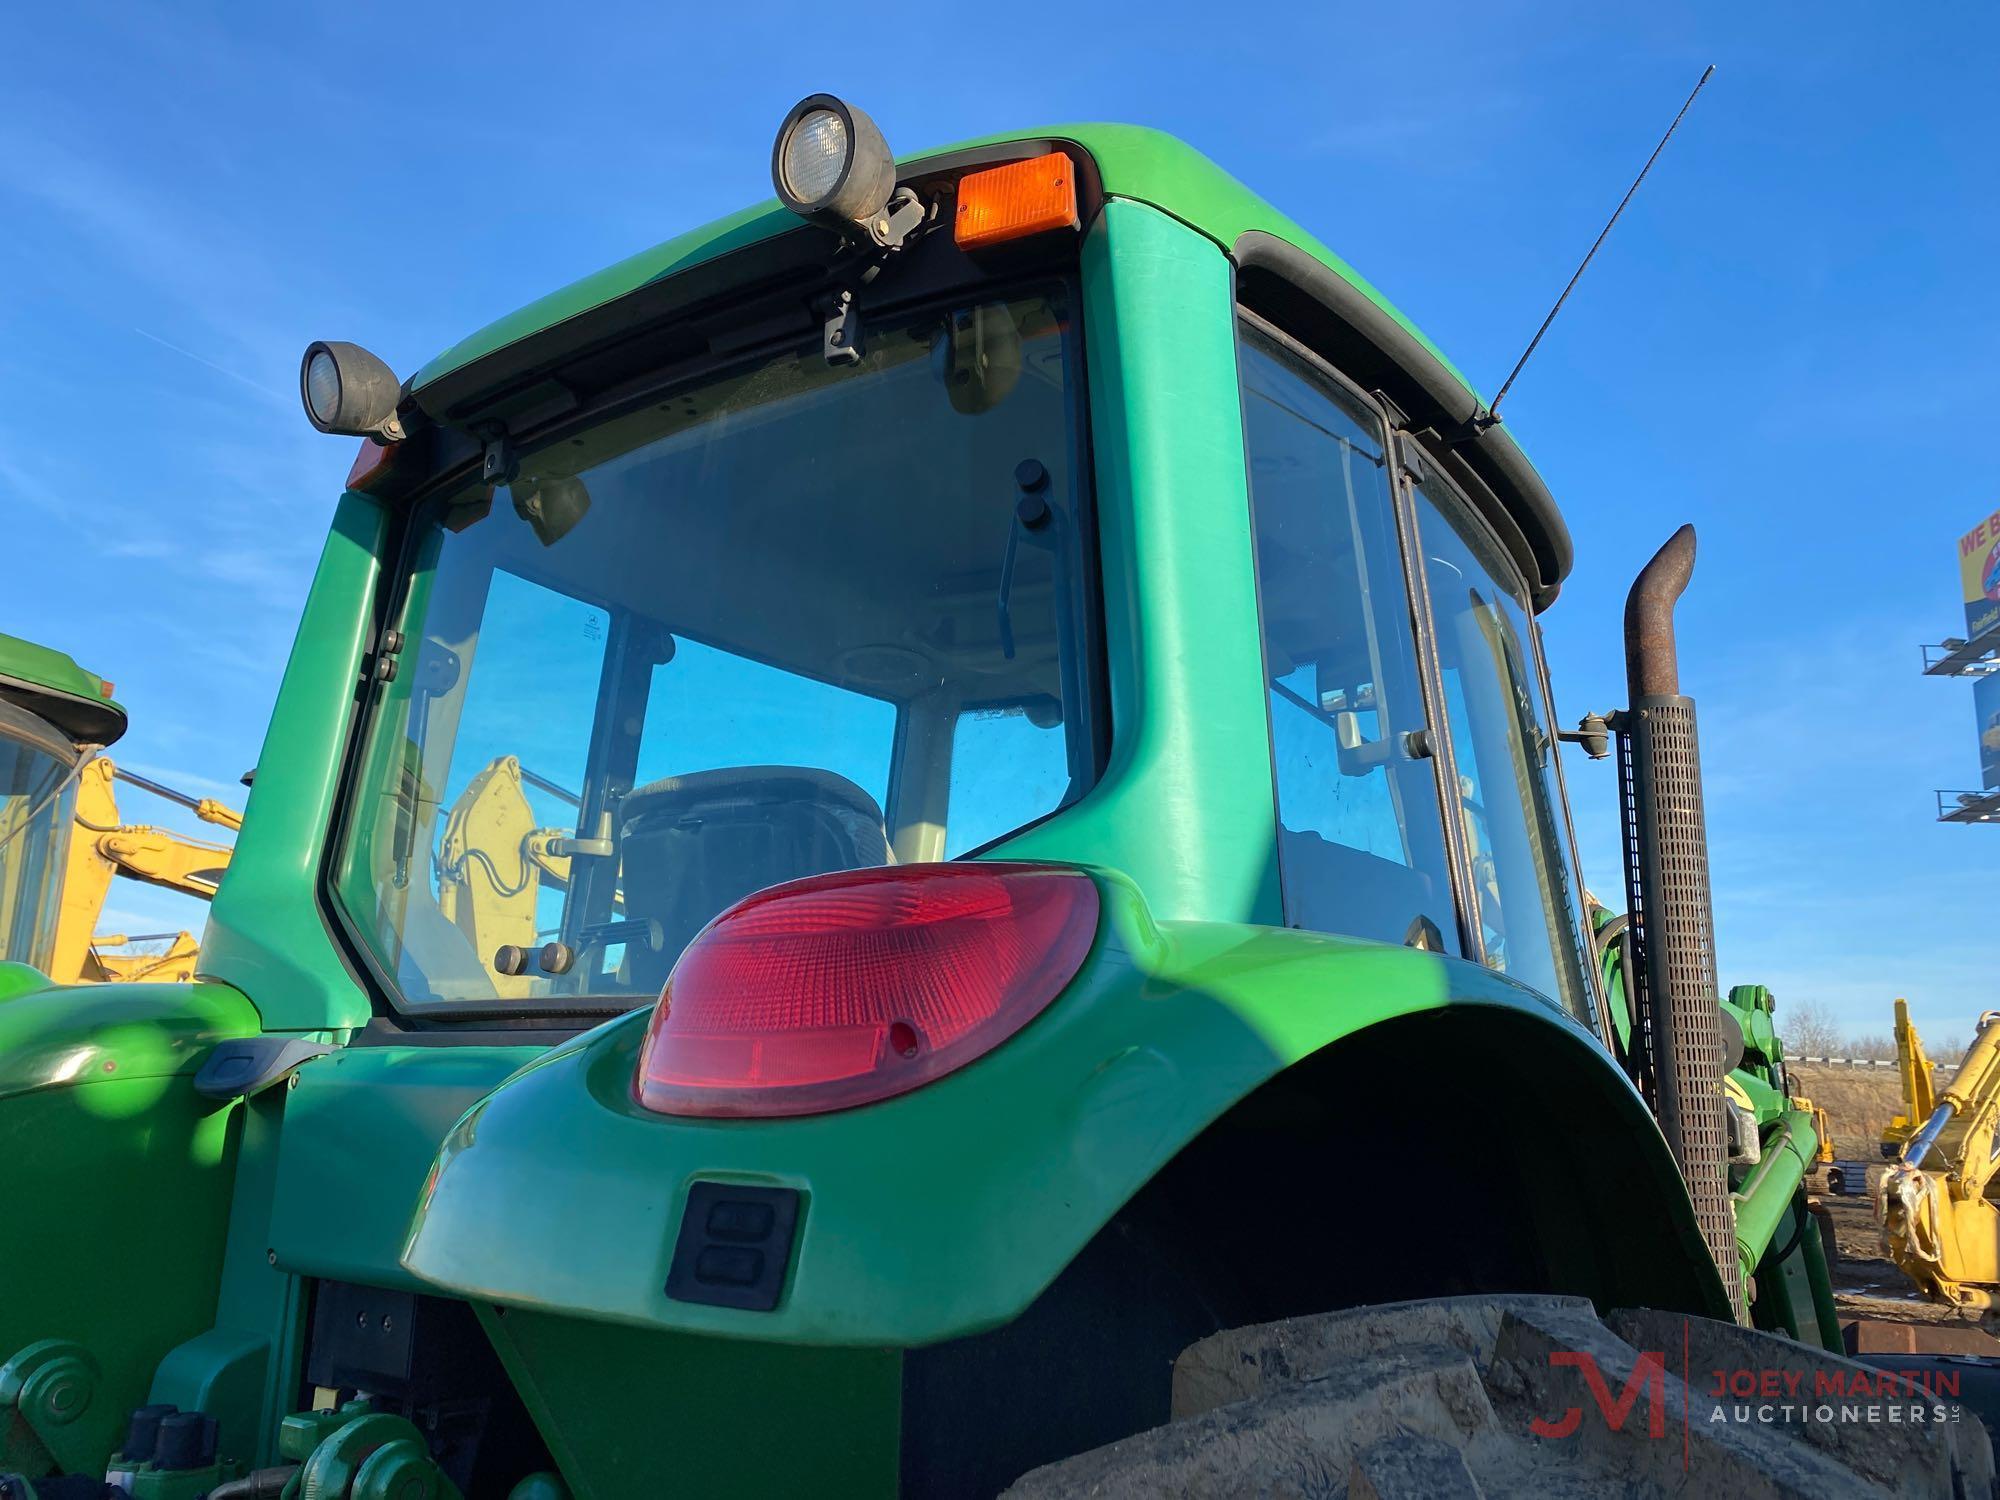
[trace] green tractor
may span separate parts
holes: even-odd
[[[128,725],[126,711],[112,698],[112,685],[81,668],[69,655],[12,636],[0,635],[0,963],[26,964],[44,973],[75,968],[62,954],[63,901],[80,785],[93,753],[119,740]]]
[[[1416,1462],[1656,1465],[1661,1479],[1849,1475],[1853,1456],[1790,1429],[1719,1429],[1659,1356],[1841,1369],[1824,1262],[1801,1186],[1811,1121],[1790,1106],[1765,997],[1717,1001],[1691,706],[1674,679],[1671,610],[1693,556],[1684,534],[1641,576],[1628,617],[1635,701],[1579,733],[1599,753],[1617,735],[1638,903],[1630,922],[1597,910],[1580,883],[1536,624],[1571,565],[1570,539],[1543,482],[1451,364],[1339,258],[1190,149],[1154,131],[1106,125],[1013,135],[897,162],[863,112],[822,94],[787,115],[773,150],[779,198],[623,261],[470,337],[405,381],[353,344],[311,345],[300,378],[313,425],[363,440],[317,570],[195,983],[76,993],[0,966],[0,1181],[15,1212],[0,1242],[0,1465],[14,1496],[386,1497],[1276,1492],[1310,1472],[1333,1494],[1417,1443]],[[1898,1436],[1910,1473],[1991,1475],[1977,1423]],[[1274,1481],[1229,1445],[1277,1412],[1314,1430],[1263,1447],[1298,1472]],[[1631,1422],[1598,1421],[1586,1385],[1640,1380]],[[1651,1442],[1645,1400],[1688,1432]]]

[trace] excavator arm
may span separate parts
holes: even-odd
[[[502,999],[527,998],[535,976],[528,971],[509,972],[496,964],[496,956],[509,947],[529,954],[539,948],[538,898],[542,889],[568,890],[573,855],[608,855],[609,840],[581,840],[563,830],[539,825],[526,795],[530,783],[572,802],[575,797],[523,767],[515,755],[497,757],[473,777],[447,813],[437,857],[439,911],[463,933]]]
[[[1902,1108],[1883,1131],[1881,1146],[1883,1157],[1896,1160],[1911,1135],[1929,1118],[1936,1108],[1934,1065],[1927,1058],[1920,1038],[1910,1018],[1907,1001],[1899,997],[1895,1003],[1895,1036]]]
[[[208,900],[212,898],[231,859],[231,847],[147,825],[121,822],[114,784],[121,780],[186,807],[204,821],[234,832],[241,828],[242,814],[211,798],[195,798],[116,766],[109,757],[98,755],[79,772],[74,830],[69,845],[52,967],[57,981],[190,978],[197,948],[190,933],[167,934],[172,943],[165,954],[107,958],[97,950],[126,944],[133,939],[94,935],[114,878],[127,878]]]
[[[529,994],[530,977],[500,973],[493,966],[493,955],[501,946],[536,947],[536,915],[541,882],[566,885],[569,863],[548,854],[548,830],[540,829],[526,796],[518,757],[500,756],[473,777],[447,813],[438,854],[438,903],[441,913],[459,928],[491,976],[497,995],[510,1000]]]
[[[1987,1012],[1980,1020],[1978,1033],[1952,1080],[1923,1121],[1908,1138],[1878,1193],[1877,1209],[1891,1257],[1932,1299],[1949,1303],[1991,1325],[2000,1324],[2000,1209],[1989,1196],[2000,1162],[1994,1161],[1996,1134],[2000,1132],[2000,1012]],[[1899,1051],[1908,1011],[1898,1002]],[[1911,1028],[1912,1055],[1922,1062],[1921,1046]],[[1920,1070],[1928,1083],[1928,1062]]]

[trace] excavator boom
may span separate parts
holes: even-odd
[[[1929,1298],[1954,1305],[1987,1323],[2000,1325],[2000,1209],[1989,1196],[1996,1184],[1995,1138],[2000,1128],[2000,1012],[1987,1012],[1953,1079],[1907,1136],[1875,1202],[1890,1256]],[[1906,1108],[1932,1097],[1931,1073],[1904,1003],[1897,1001],[1899,1060],[1915,1062],[1914,1070],[1905,1072]]]

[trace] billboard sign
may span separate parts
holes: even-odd
[[[2000,623],[2000,511],[1996,511],[1959,539],[1958,552],[1966,617],[1967,640],[1976,639]]]
[[[1979,751],[1983,790],[2000,790],[2000,672],[1990,672],[1975,680],[1973,694],[1979,729]]]

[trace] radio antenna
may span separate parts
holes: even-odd
[[[1604,227],[1483,415],[1477,419],[1480,426],[1486,426],[1498,421],[1498,408],[1564,304],[1574,287],[1658,158],[1692,104],[1715,70],[1712,64],[1707,67]]]

